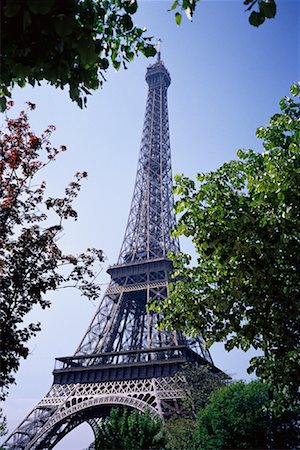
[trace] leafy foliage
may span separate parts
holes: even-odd
[[[187,385],[189,386],[189,390],[186,394],[186,402],[187,409],[192,410],[199,411],[206,407],[213,392],[217,391],[228,383],[229,378],[226,374],[221,372],[216,374],[212,372],[209,366],[200,366],[198,367],[193,364],[188,363],[183,366],[182,371],[187,381]],[[192,400],[192,406],[190,403]]]
[[[275,17],[277,8],[275,0],[243,0],[243,4],[247,6],[246,12],[251,11],[249,18],[249,23],[252,25],[257,27],[264,23],[265,19],[270,19]],[[191,21],[197,4],[201,0],[175,0],[171,6],[170,11],[177,10],[175,14],[175,20],[178,26],[180,25],[182,20],[182,13],[184,12]],[[254,9],[255,5],[257,8],[256,12]]]
[[[246,10],[247,11],[251,10],[256,4],[258,7],[258,11],[252,11],[249,17],[249,23],[252,25],[257,27],[264,23],[265,19],[269,19],[274,18],[276,14],[277,8],[275,0],[244,0],[244,5],[248,6]]]
[[[196,424],[195,415],[195,411],[199,411],[206,407],[212,394],[222,387],[227,383],[229,377],[222,373],[216,374],[212,372],[209,366],[200,366],[198,367],[193,364],[187,363],[182,367],[182,371],[187,381],[187,388],[183,400],[182,409],[179,415],[174,414],[165,421],[163,428],[166,434],[167,442],[165,449],[176,450],[188,450],[199,449],[195,438]]]
[[[215,450],[227,448],[250,449],[248,448],[257,449],[265,448],[284,449],[295,448],[299,438],[299,433],[297,430],[297,414],[290,412],[283,414],[274,421],[268,411],[269,407],[269,396],[268,387],[264,384],[257,381],[253,381],[247,384],[241,381],[223,387],[214,393],[213,393],[207,406],[197,414],[197,427],[196,436],[197,448],[208,450]]]
[[[1,33],[1,49],[0,110],[5,110],[7,98],[11,96],[11,90],[15,84],[23,87],[27,83],[34,86],[44,80],[56,87],[63,88],[68,85],[70,98],[82,108],[87,102],[87,95],[102,86],[105,79],[105,73],[110,66],[118,70],[122,66],[126,69],[128,63],[141,53],[147,57],[155,55],[156,50],[150,37],[145,36],[146,30],[134,25],[133,17],[138,8],[138,0],[3,0],[0,7]],[[265,19],[274,17],[276,13],[276,0],[244,0],[248,11],[258,4],[258,11],[252,11],[249,20],[252,25],[259,26]],[[175,18],[177,25],[181,24],[183,12],[191,21],[199,0],[176,0],[171,3],[170,11],[175,11]]]
[[[163,428],[166,436],[167,442],[163,450],[197,450],[198,448],[197,442],[195,437],[196,429],[196,421],[194,417],[182,417],[172,417],[165,421],[164,428]]]
[[[164,436],[161,430],[162,423],[160,419],[152,419],[147,411],[143,414],[135,410],[131,412],[125,408],[121,410],[114,408],[110,411],[110,415],[101,422],[99,426],[96,434],[95,449],[135,450],[150,449],[160,449],[164,448],[165,440]]]
[[[205,409],[199,412],[197,419],[197,434],[198,448],[209,450],[217,450],[227,448],[250,449],[268,448],[268,437],[269,421],[267,413],[264,408],[268,403],[267,387],[260,383],[254,381],[248,384],[241,382],[232,383],[213,394],[209,403]]]
[[[7,422],[5,416],[3,414],[2,408],[0,408],[0,437],[4,436],[7,432]]]
[[[4,398],[8,385],[14,381],[14,372],[18,370],[20,358],[27,358],[29,350],[26,345],[31,336],[40,330],[40,323],[30,323],[25,326],[23,321],[34,305],[40,305],[43,309],[50,306],[50,301],[44,297],[46,293],[65,286],[77,287],[88,299],[96,299],[99,293],[99,286],[94,283],[99,264],[103,260],[102,251],[90,248],[84,253],[77,255],[65,255],[59,247],[58,240],[63,229],[63,222],[70,218],[77,219],[77,214],[72,205],[80,190],[80,181],[88,176],[86,172],[76,174],[75,178],[66,189],[63,198],[45,198],[46,182],[37,185],[34,181],[39,171],[55,160],[59,153],[65,150],[65,145],[59,149],[52,147],[49,139],[54,130],[54,126],[49,126],[39,138],[31,131],[27,112],[22,111],[16,119],[7,117],[6,126],[0,135],[0,284],[1,312],[0,316],[1,344],[0,364],[1,368],[1,397]],[[34,109],[35,105],[28,103],[30,109]]]
[[[257,129],[257,136],[262,139],[265,151],[261,154],[242,150],[238,152],[239,159],[226,163],[216,171],[197,176],[199,187],[191,180],[184,176],[176,176],[177,185],[175,191],[180,196],[175,209],[181,216],[174,233],[191,237],[198,255],[197,265],[193,268],[187,254],[173,255],[175,280],[169,298],[162,304],[155,305],[160,310],[164,310],[166,327],[184,330],[188,334],[202,334],[208,344],[224,341],[227,350],[237,347],[246,351],[252,346],[264,353],[251,359],[249,373],[254,371],[274,392],[273,408],[290,407],[297,403],[298,393],[299,350],[300,234],[300,106],[296,99],[286,97],[280,103],[281,113],[273,115],[268,126]],[[293,95],[300,96],[300,85],[294,85],[291,90]]]
[[[15,83],[23,87],[27,82],[33,86],[45,80],[56,87],[62,88],[68,84],[71,99],[77,102],[81,108],[86,102],[86,95],[103,85],[105,71],[111,65],[116,69],[120,69],[122,63],[124,67],[140,52],[147,56],[153,56],[156,52],[154,47],[145,35],[145,30],[134,26],[132,17],[138,8],[137,0],[26,0],[3,0],[1,4],[1,79],[0,92],[1,108],[5,109],[6,99]]]

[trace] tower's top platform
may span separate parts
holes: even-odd
[[[153,64],[149,66],[148,66],[145,78],[150,88],[162,83],[167,87],[171,84],[171,79],[170,75],[163,62],[160,58],[160,53],[159,51],[157,61]]]

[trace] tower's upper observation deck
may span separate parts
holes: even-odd
[[[163,62],[159,58],[155,63],[147,68],[147,70],[145,78],[150,88],[157,87],[155,86],[163,85],[167,87],[171,84],[171,79],[170,75]]]

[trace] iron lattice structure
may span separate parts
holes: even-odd
[[[209,352],[204,349],[200,337],[192,340],[179,333],[158,329],[159,315],[147,309],[147,305],[152,299],[162,300],[168,296],[169,274],[173,266],[167,256],[169,251],[179,252],[179,241],[170,233],[175,223],[173,205],[171,160],[167,100],[167,90],[171,81],[170,76],[159,56],[157,61],[147,69],[146,78],[149,87],[137,173],[132,202],[124,238],[117,264],[108,269],[111,279],[97,311],[73,357],[57,358],[54,373],[54,381],[51,389],[6,441],[3,448],[21,450],[53,448],[60,439],[82,422],[88,422],[95,432],[99,420],[107,415],[112,405],[124,405],[144,412],[147,408],[152,416],[166,416],[178,408],[185,382],[180,370],[183,363],[210,364],[215,371]]]

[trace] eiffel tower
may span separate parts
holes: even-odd
[[[142,411],[148,410],[151,416],[167,417],[178,408],[186,381],[180,369],[184,363],[189,362],[199,365],[210,364],[213,371],[219,371],[213,365],[209,352],[203,348],[201,338],[191,339],[178,332],[168,332],[157,327],[160,316],[146,308],[151,300],[165,299],[168,294],[169,274],[172,269],[172,263],[167,256],[169,251],[179,252],[179,242],[170,232],[175,224],[168,115],[167,90],[171,82],[170,76],[161,58],[159,50],[156,62],[147,69],[146,78],[148,93],[137,173],[132,202],[125,234],[117,264],[108,268],[111,279],[94,317],[74,355],[56,359],[53,384],[48,392],[5,442],[4,448],[20,450],[39,449],[51,449],[69,432],[83,422],[88,422],[95,433],[99,420],[108,414],[111,407],[122,405]]]

